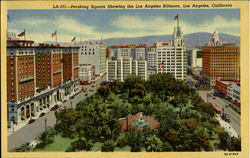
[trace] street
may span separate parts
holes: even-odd
[[[224,113],[228,114],[230,117],[230,123],[229,123],[232,128],[237,132],[240,137],[241,135],[241,119],[239,114],[229,106],[227,107],[226,108],[227,103],[221,98],[220,97],[216,97],[212,95],[212,97],[208,97],[207,99],[207,94],[210,93],[210,94],[214,91],[213,90],[209,91],[198,91],[199,96],[200,96],[206,103],[208,99],[208,102],[212,101],[217,104],[219,108],[223,111],[224,109]]]
[[[14,150],[13,149],[33,140],[37,137],[43,132],[44,132],[46,127],[44,126],[50,127],[54,126],[56,122],[55,111],[50,111],[43,116],[44,117],[39,117],[36,121],[30,124],[28,124],[22,128],[16,131],[12,134],[8,136],[8,151]],[[85,98],[94,94],[99,86],[99,84],[104,81],[105,81],[106,77],[105,75],[100,78],[99,77],[93,85],[95,86],[89,85],[80,85],[80,90],[82,87],[87,88],[88,91],[85,94],[84,92],[82,92],[77,95],[72,99],[68,99],[66,102],[62,103],[61,109],[62,108],[66,107],[67,108],[71,108],[71,106],[74,108],[78,102],[85,99]],[[86,96],[84,95],[88,92],[88,96]],[[90,89],[94,90],[90,92],[89,89]],[[44,120],[46,119],[47,121]]]

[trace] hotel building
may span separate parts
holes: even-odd
[[[33,45],[34,41],[28,40],[8,40],[7,53],[7,91],[8,113],[8,123],[11,122],[17,124],[29,118],[36,116],[40,112],[45,110],[43,109],[48,109],[52,106],[59,103],[68,95],[78,90],[79,80],[78,75],[78,68],[74,69],[74,64],[77,68],[78,63],[73,63],[77,59],[76,55],[74,60],[73,54],[71,60],[73,61],[71,69],[73,76],[69,76],[70,78],[67,83],[63,83],[64,75],[63,67],[69,67],[64,65],[63,50],[65,49],[69,50],[74,54],[78,55],[78,47],[62,47],[58,45],[54,45],[40,44],[37,46]]]
[[[143,60],[132,60],[132,57],[121,57],[120,59],[114,60],[108,60],[107,63],[107,81],[113,81],[115,80],[124,81],[126,77],[132,74],[134,74],[138,76],[143,80],[147,80],[147,61]]]
[[[218,36],[218,32],[213,33],[213,41],[208,43],[207,45],[202,47],[202,59],[203,57],[202,65],[203,73],[207,78],[210,84],[210,86],[215,86],[217,80],[238,81],[240,80],[240,48],[234,44],[228,44],[220,42],[219,43]]]

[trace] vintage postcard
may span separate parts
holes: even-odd
[[[1,1],[1,92],[2,158],[31,157],[154,157],[230,157],[249,158],[249,1],[244,1],[21,1]]]

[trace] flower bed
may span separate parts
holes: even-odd
[[[26,116],[24,115],[20,117],[22,118],[20,119],[25,120],[26,118]]]

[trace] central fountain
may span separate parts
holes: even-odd
[[[134,125],[139,128],[143,128],[148,126],[148,122],[147,121],[142,119],[142,112],[139,113],[139,118],[135,119],[134,121]]]

